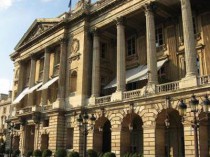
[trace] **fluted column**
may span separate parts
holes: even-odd
[[[124,21],[122,17],[118,18],[117,19],[117,25],[116,23],[117,27],[117,92],[121,92],[125,90],[126,81],[125,78],[125,29],[123,23]]]
[[[29,84],[29,88],[32,88],[35,84],[35,72],[36,64],[36,60],[34,56],[31,56],[31,62],[30,73]],[[28,104],[26,105],[31,106],[35,105],[33,103],[33,95],[35,94],[31,93],[28,95]]]
[[[153,9],[151,4],[147,4],[146,6],[145,4],[145,8],[146,24],[146,31],[147,49],[147,58],[148,76],[148,83],[149,85],[154,84],[158,84],[157,67],[157,58],[156,49],[155,32],[155,25]]]
[[[44,61],[43,76],[43,84],[47,83],[49,79],[49,75],[50,63],[50,51],[48,47],[45,48]],[[47,98],[48,94],[47,89],[43,89],[45,90],[42,90],[41,97],[41,102],[42,106],[45,105],[47,105]]]
[[[63,106],[64,104],[65,94],[65,90],[66,74],[66,55],[67,49],[66,51],[67,45],[67,40],[66,38],[62,38],[60,41],[60,60],[59,73],[58,88],[58,96],[60,107],[65,107]]]
[[[97,30],[96,29],[93,33],[93,58],[92,63],[93,61],[92,70],[92,97],[98,97],[100,93],[100,38]]]
[[[181,0],[181,6],[182,16],[183,30],[184,42],[185,52],[186,70],[186,77],[197,76],[196,58],[197,58],[195,41],[193,28],[193,24],[191,8],[190,0]]]

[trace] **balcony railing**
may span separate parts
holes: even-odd
[[[111,95],[107,95],[109,96],[105,96],[96,98],[96,104],[101,104],[111,102]]]
[[[199,76],[198,79],[198,84],[201,85],[207,84],[210,83],[210,75],[205,75],[207,76]]]
[[[180,89],[179,88],[179,81],[175,81],[175,82],[166,83],[164,84],[156,85],[156,91],[157,93],[164,92],[172,91]]]
[[[126,92],[124,92],[123,98],[126,99],[136,98],[141,96],[141,89],[137,89],[139,90],[134,90]]]
[[[50,110],[54,107],[51,105],[46,105],[42,107],[44,108],[42,109],[45,111]]]

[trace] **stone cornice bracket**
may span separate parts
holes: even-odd
[[[157,7],[154,3],[155,2],[149,2],[151,3],[146,3],[144,6],[144,10],[146,15],[150,12],[156,12],[154,11],[158,8]]]
[[[125,25],[126,22],[125,17],[117,17],[115,21],[117,26],[120,25]]]

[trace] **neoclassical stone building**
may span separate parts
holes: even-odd
[[[49,148],[54,151],[59,148],[73,149],[82,153],[83,147],[83,137],[76,120],[79,114],[85,110],[90,114],[94,113],[97,117],[94,129],[88,133],[87,148],[101,152],[112,151],[119,157],[128,152],[137,152],[142,154],[146,157],[184,156],[189,157],[194,156],[195,152],[194,145],[194,134],[193,129],[187,121],[182,122],[182,118],[179,114],[178,107],[181,99],[188,105],[185,121],[194,119],[189,104],[192,93],[200,100],[199,108],[205,94],[210,95],[210,61],[210,2],[205,0],[100,0],[93,4],[89,1],[81,0],[71,12],[65,13],[56,18],[36,19],[17,45],[14,52],[10,55],[14,63],[13,109],[11,120],[21,127],[15,132],[19,139],[19,147],[22,153],[26,153],[28,150]],[[199,143],[199,154],[203,157],[209,156],[210,148],[210,138],[209,119],[204,119],[201,123],[198,131]],[[170,124],[167,128],[164,121],[168,120]],[[204,113],[199,111],[198,116],[203,117]]]

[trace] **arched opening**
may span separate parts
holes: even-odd
[[[103,117],[105,116],[101,117],[97,120],[96,120],[94,132],[93,137],[93,149],[98,152],[110,152],[111,150],[111,124],[109,120],[105,117]]]
[[[155,141],[156,149],[156,156],[162,156],[167,157],[171,156],[178,157],[183,157],[185,153],[184,152],[184,135],[183,126],[181,122],[181,117],[177,111],[173,109],[169,109],[165,110],[166,109],[162,110],[158,115],[158,116],[156,120]],[[168,122],[167,124],[165,123]]]
[[[123,118],[121,132],[121,145],[120,143],[121,149],[121,156],[122,156],[127,153],[134,153],[143,154],[143,122],[140,116],[134,113],[130,114],[127,114],[126,117]]]
[[[13,150],[15,150],[19,149],[20,136],[14,136],[13,143]]]
[[[42,134],[41,137],[41,150],[43,150],[48,149],[49,141],[49,135],[47,134]]]
[[[199,132],[199,140],[200,152],[200,156],[205,157],[210,156],[210,121],[209,116],[208,114],[208,118],[206,118],[206,114],[202,112],[199,116],[199,119],[203,119],[200,121]]]

